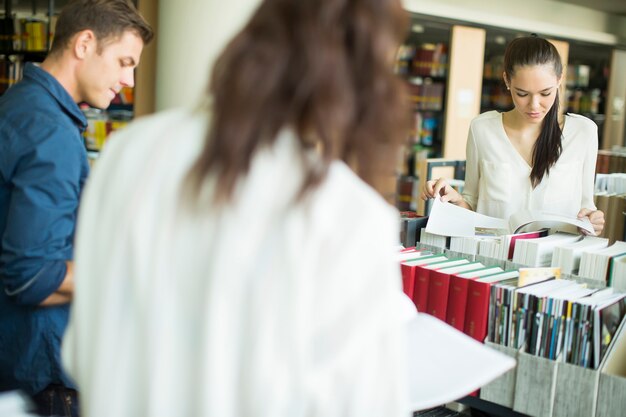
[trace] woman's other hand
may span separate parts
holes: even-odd
[[[585,208],[582,208],[579,212],[577,216],[580,219],[586,217],[588,218],[592,225],[596,234],[596,235],[600,235],[603,231],[605,222],[604,213],[599,210],[593,210]],[[582,231],[584,234],[588,234],[586,232]]]

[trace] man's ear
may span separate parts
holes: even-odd
[[[75,56],[79,59],[84,59],[90,54],[94,52],[97,48],[97,40],[93,31],[88,29],[77,33],[74,38],[72,44],[72,50]]]

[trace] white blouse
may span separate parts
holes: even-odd
[[[535,189],[531,187],[530,176],[531,168],[509,140],[505,132],[502,119],[502,113],[491,111],[482,114],[472,121],[467,142],[467,161],[463,197],[469,205],[479,213],[500,218],[509,218],[511,214],[524,209],[536,210],[575,217],[581,208],[595,209],[593,198],[595,171],[598,145],[597,127],[594,122],[582,116],[573,114],[565,115],[561,156]]]
[[[273,147],[260,150],[253,160],[249,175],[237,185],[234,202],[222,211],[208,205],[194,212],[180,199],[181,185],[202,149],[207,122],[205,114],[176,110],[137,121],[111,139],[88,181],[81,206],[76,245],[75,296],[63,349],[64,364],[79,386],[85,417],[189,416],[327,417],[408,416],[405,318],[399,315],[396,304],[402,288],[395,252],[399,232],[397,212],[341,162],[333,162],[326,180],[307,199],[294,203],[304,176],[296,139],[288,132],[283,132]]]

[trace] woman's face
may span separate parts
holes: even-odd
[[[543,65],[521,66],[515,67],[515,71],[513,76],[508,78],[506,74],[504,76],[505,81],[510,89],[514,105],[515,105],[515,110],[522,119],[530,123],[541,123],[549,110],[554,105],[560,83],[559,79],[555,73],[553,67],[547,63]]]

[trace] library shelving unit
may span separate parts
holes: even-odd
[[[21,79],[24,62],[42,62],[51,44],[54,22],[55,0],[29,0],[4,0],[3,9],[0,14],[0,94],[4,93],[7,89]],[[56,0],[64,4],[68,0]]]
[[[505,32],[495,29],[489,28],[486,33],[482,89],[481,94],[481,113],[492,110],[503,111],[509,111],[513,106],[512,100],[509,91],[507,91],[502,77],[503,71],[504,52],[509,36]]]
[[[467,133],[471,119],[479,114],[480,95],[475,92],[480,90],[482,71],[482,59],[484,43],[484,29],[472,28],[444,21],[428,16],[412,14],[410,32],[399,51],[396,68],[398,73],[407,81],[411,99],[412,128],[407,141],[404,163],[399,175],[397,205],[402,210],[416,210],[418,204],[417,200],[419,161],[429,158],[441,158],[464,159]]]
[[[599,148],[602,148],[608,85],[608,81],[610,74],[610,65],[612,48],[604,45],[596,45],[577,42],[570,42],[570,58],[568,64],[566,78],[566,108],[568,112],[581,114],[593,120],[598,126]]]
[[[448,72],[448,60],[450,33],[450,25],[433,22],[425,22],[413,15],[409,34],[404,43],[399,49],[396,70],[405,80],[408,85],[411,103],[411,113],[413,117],[412,128],[409,137],[409,146],[416,152],[423,151],[432,156],[440,155],[442,151],[443,134],[443,113],[446,83]]]
[[[57,15],[61,8],[67,4],[69,0],[3,0],[4,9],[0,11],[0,95],[22,78],[23,65],[27,62],[42,62],[45,58],[52,42]],[[90,151],[90,157],[95,157],[111,132],[124,126],[134,115],[134,88],[124,88],[114,99],[110,107],[105,110],[94,109],[86,105],[80,105],[88,119],[88,127],[84,135],[86,148]]]

